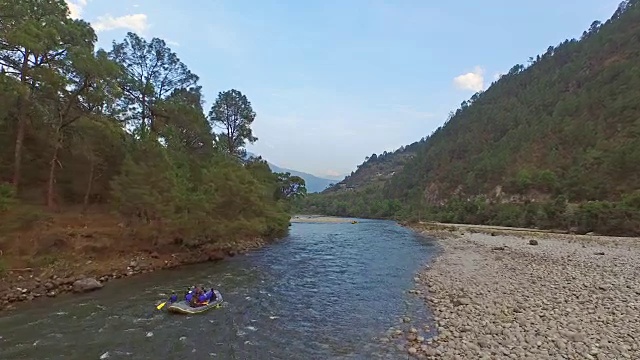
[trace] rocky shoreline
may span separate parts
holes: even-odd
[[[413,357],[424,359],[640,359],[640,241],[636,238],[623,238],[535,233],[477,232],[468,228],[429,229],[415,228],[425,235],[437,237],[443,250],[438,258],[417,275],[416,288],[411,291],[423,298],[434,315],[435,330],[431,336],[416,335],[418,330],[429,325],[412,324],[410,331],[394,331],[389,338]]]
[[[106,283],[114,280],[165,269],[175,268],[181,266],[212,261],[219,261],[264,246],[266,241],[257,238],[232,245],[221,247],[206,247],[191,250],[177,249],[172,252],[159,253],[154,251],[131,254],[126,257],[118,256],[113,258],[90,260],[79,258],[74,260],[84,266],[62,266],[54,268],[39,268],[9,269],[0,280],[0,312],[14,310],[18,303],[25,302],[48,297],[52,298],[65,293],[81,293],[97,290],[103,287]]]
[[[291,218],[290,222],[293,223],[351,223],[356,219],[354,218],[338,217],[334,216],[316,215],[296,215]]]

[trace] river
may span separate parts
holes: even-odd
[[[430,316],[420,299],[406,291],[412,288],[415,274],[437,251],[436,243],[390,221],[359,220],[359,224],[343,223],[294,223],[288,237],[259,250],[223,261],[165,270],[109,283],[101,290],[79,296],[63,296],[27,304],[14,313],[0,315],[0,359],[337,359],[406,358],[406,352],[380,341],[390,327],[399,326],[401,317],[410,314],[413,319],[427,322]],[[222,308],[191,316],[170,314],[155,309],[155,305],[174,290],[182,294],[187,286],[198,283],[218,288],[226,301]]]

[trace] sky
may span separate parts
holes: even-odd
[[[477,91],[485,89],[502,73],[568,38],[579,38],[594,20],[607,20],[617,8],[619,0],[542,0],[517,3],[509,0],[461,1],[391,0],[190,0],[67,0],[72,16],[90,22],[98,34],[98,47],[110,50],[113,41],[122,41],[129,30],[149,39],[162,38],[188,67],[199,76],[205,97],[207,111],[219,92],[236,88],[248,97],[257,116],[252,128],[259,140],[246,148],[279,166],[331,178],[347,176],[367,156],[393,150],[421,139],[443,124],[448,114]]]

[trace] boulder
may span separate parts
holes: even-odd
[[[101,288],[104,286],[99,281],[93,278],[85,278],[77,280],[73,283],[73,291],[77,293],[93,291]]]
[[[218,250],[214,250],[209,252],[208,260],[211,261],[216,261],[223,260],[225,257],[225,255],[223,251]]]
[[[469,305],[471,302],[472,301],[468,298],[463,297],[453,300],[453,304],[454,306],[458,306]]]

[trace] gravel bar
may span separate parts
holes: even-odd
[[[414,292],[424,297],[434,315],[437,335],[426,339],[402,339],[408,353],[412,357],[427,359],[640,359],[640,241],[636,238],[623,238],[546,234],[517,236],[466,232],[455,236],[438,237],[444,252],[418,275]]]

